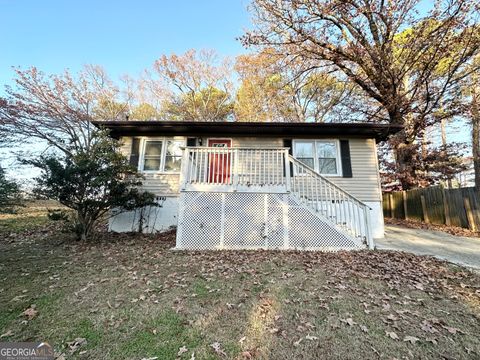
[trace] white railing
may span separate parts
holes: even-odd
[[[370,233],[369,214],[370,208],[364,203],[309,167],[290,155],[288,148],[250,148],[186,147],[182,160],[181,187],[182,191],[243,192],[278,193],[289,193],[299,202],[320,217],[356,240],[366,241],[369,247],[374,248]]]
[[[369,214],[370,209],[367,205],[344,190],[309,167],[293,157],[289,156],[290,169],[293,173],[291,179],[291,191],[297,199],[312,211],[320,214],[353,237],[357,239],[365,240],[370,248],[373,248],[373,244],[370,231]]]
[[[285,169],[288,162],[288,149],[282,148],[243,148],[199,147],[186,147],[182,161],[182,190],[191,191],[205,191],[209,190],[224,191],[281,192],[288,192],[290,175],[285,173]]]

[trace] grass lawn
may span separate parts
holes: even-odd
[[[374,359],[480,359],[480,278],[466,270],[431,258],[386,251],[365,251],[333,254],[265,251],[251,252],[180,252],[168,250],[174,245],[174,233],[159,235],[104,234],[94,244],[78,244],[46,221],[39,210],[35,216],[0,217],[0,341],[48,341],[62,358],[73,359]]]

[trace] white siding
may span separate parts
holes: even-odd
[[[352,178],[334,177],[329,177],[333,182],[362,201],[381,201],[380,181],[376,153],[375,139],[349,139],[352,170]]]
[[[349,138],[352,169],[353,178],[333,177],[329,177],[330,180],[354,196],[363,201],[368,201],[372,202],[381,201],[381,194],[375,143],[375,139],[363,139]],[[144,188],[158,195],[178,195],[180,174],[159,174],[145,174]],[[264,147],[283,147],[283,138],[230,137],[226,136],[225,138],[232,138],[232,147],[251,147],[255,148]],[[120,151],[128,157],[131,151],[131,144],[132,138],[122,138],[123,144]],[[206,138],[203,138],[203,145],[207,144]]]

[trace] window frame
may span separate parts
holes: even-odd
[[[320,174],[325,177],[343,177],[342,169],[340,149],[340,143],[339,139],[333,139],[329,138],[327,139],[292,139],[292,146],[293,158],[297,159],[296,153],[296,149],[297,143],[302,143],[308,142],[313,143],[313,155],[314,165],[313,169]],[[317,142],[335,143],[336,157],[335,156],[337,172],[335,174],[331,174],[321,173],[319,170],[319,164],[317,148]],[[295,174],[297,176],[304,174]]]
[[[182,147],[186,146],[186,138],[180,138],[182,139],[171,137],[142,137],[141,139],[140,156],[138,166],[138,171],[142,173],[149,174],[180,174],[182,169],[175,171],[165,170],[166,157],[167,151],[167,142],[170,141],[180,142]],[[162,148],[160,158],[160,166],[159,170],[144,170],[145,156],[146,144],[150,141],[162,141]]]

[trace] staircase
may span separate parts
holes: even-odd
[[[182,163],[182,185],[180,198],[176,248],[181,249],[285,249],[331,251],[359,249],[367,247],[373,248],[369,227],[369,210],[368,206],[289,154],[287,148],[267,149],[187,147],[184,152]]]

